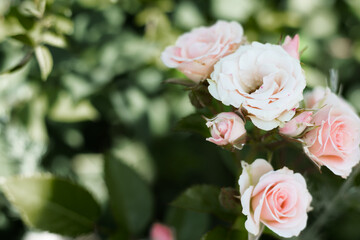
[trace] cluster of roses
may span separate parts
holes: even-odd
[[[303,95],[307,83],[299,59],[299,36],[287,37],[282,45],[264,44],[257,42],[248,43],[243,34],[243,27],[235,22],[218,21],[214,26],[197,28],[179,37],[175,45],[166,48],[162,54],[162,59],[166,66],[178,69],[194,82],[199,83],[208,82],[208,90],[211,96],[228,106],[233,106],[234,111],[220,113],[212,119],[207,119],[207,125],[210,129],[211,135],[207,140],[222,146],[229,145],[239,149],[246,143],[245,121],[250,120],[257,128],[268,131],[278,128],[278,134],[301,142],[304,150],[311,160],[319,166],[326,166],[335,174],[344,178],[348,177],[352,169],[360,161],[360,120],[352,107],[344,100],[326,88],[317,88]],[[257,159],[251,164],[242,161],[243,170],[238,182],[239,183],[243,213],[248,216],[245,225],[248,232],[257,236],[264,225],[282,237],[297,236],[306,227],[307,213],[311,208],[310,204],[312,199],[303,176],[285,167],[276,171],[265,159]]]

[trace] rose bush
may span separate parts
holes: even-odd
[[[307,219],[307,213],[310,209],[310,205],[312,198],[308,191],[305,180],[301,174],[292,171],[285,167],[281,169],[274,171],[271,165],[265,159],[257,159],[250,165],[242,161],[243,170],[238,182],[240,187],[241,199],[241,203],[243,207],[243,212],[247,217],[245,225],[248,232],[257,235],[260,233],[260,225],[263,224],[282,237],[287,237],[298,236],[301,231],[306,227]]]
[[[320,88],[316,88],[313,92],[306,95],[305,102],[307,107],[320,109],[313,115],[311,123],[318,127],[308,132],[304,137],[304,149],[307,154],[314,162],[320,166],[324,165],[337,175],[345,178],[350,174],[352,169],[360,161],[360,119],[357,115],[352,107],[348,103],[328,89]]]
[[[236,52],[221,59],[214,67],[214,71],[211,75],[211,79],[208,79],[210,94],[225,105],[231,105],[237,108],[241,107],[245,110],[255,126],[264,130],[270,130],[277,127],[285,122],[290,120],[295,114],[295,110],[299,105],[299,101],[303,100],[303,91],[306,85],[305,77],[301,68],[299,60],[291,56],[279,45],[263,44],[254,41],[251,45],[241,46]]]
[[[236,22],[217,21],[213,26],[196,28],[189,32],[179,37],[174,46],[167,47],[163,52],[161,56],[162,61],[167,67],[176,68],[185,74],[190,79],[196,82],[198,82],[207,78],[213,70],[214,64],[221,58],[235,51],[244,39],[242,26]]]

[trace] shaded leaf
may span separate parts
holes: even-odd
[[[195,113],[185,117],[179,121],[178,122],[175,127],[174,130],[179,131],[188,131],[192,132],[197,133],[206,137],[209,136],[209,131],[207,127],[206,126],[206,122],[201,115]]]
[[[194,107],[199,108],[203,108],[212,104],[213,97],[209,93],[207,85],[203,84],[199,84],[192,88],[189,94],[189,97],[191,102]]]
[[[235,189],[228,187],[224,188],[221,188],[219,199],[221,206],[228,210],[233,210],[233,211],[237,210],[240,215],[241,212],[241,208],[240,199],[235,196],[240,196],[240,193]]]
[[[231,221],[236,217],[232,213],[224,209],[220,204],[219,198],[220,192],[220,188],[214,186],[206,185],[197,185],[189,188],[171,203],[171,205],[178,207],[195,211],[210,213],[215,215],[223,220],[227,221]]]
[[[202,240],[240,240],[247,239],[247,232],[245,231],[241,231],[234,229],[227,229],[223,227],[218,226],[204,235],[201,239]]]
[[[165,79],[165,83],[175,84],[180,85],[187,87],[193,87],[197,84],[196,83],[188,79],[182,78],[171,78],[166,80]]]
[[[95,224],[100,214],[100,209],[97,203],[89,192],[80,186],[66,180],[57,178],[50,175],[40,175],[42,176],[24,177],[18,177],[10,178],[2,184],[3,190],[8,199],[19,212],[23,220],[28,226],[63,235],[72,236],[76,236],[93,231]]]
[[[179,240],[199,240],[204,233],[205,233],[208,228],[210,221],[210,217],[208,214],[191,211],[179,208],[170,208],[167,213],[166,220],[166,224],[171,227],[175,229],[176,239]]]
[[[153,209],[153,197],[148,185],[130,168],[122,162],[108,155],[105,162],[105,179],[108,189],[110,198],[110,202],[113,212],[113,214],[118,224],[130,232],[134,233],[138,233],[142,231],[150,221]]]
[[[12,38],[17,40],[26,45],[30,46],[34,46],[35,42],[34,44],[33,38],[32,40],[27,34],[20,34],[12,36]]]

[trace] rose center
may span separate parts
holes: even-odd
[[[263,77],[261,75],[257,74],[253,77],[253,80],[250,86],[249,87],[248,93],[250,94],[261,88],[263,84]]]
[[[228,129],[228,124],[225,122],[220,122],[217,127],[219,132],[222,137],[224,137],[224,136],[226,133]]]

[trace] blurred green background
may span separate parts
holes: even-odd
[[[221,187],[228,186],[235,187],[238,175],[230,153],[208,142],[199,134],[177,130],[177,122],[184,117],[195,112],[183,87],[163,83],[166,78],[182,77],[181,73],[166,68],[160,61],[160,54],[167,45],[173,44],[179,35],[195,27],[213,24],[217,19],[234,20],[242,24],[249,41],[280,43],[285,35],[300,34],[300,49],[307,47],[301,58],[309,86],[326,85],[331,67],[338,70],[343,95],[360,112],[360,0],[292,0],[286,1],[264,0],[201,0],[197,1],[153,0],[48,0],[44,13],[34,12],[27,2],[38,1],[2,0],[0,4],[0,74],[0,92],[0,174],[2,178],[17,175],[32,175],[43,171],[75,181],[86,187],[95,197],[104,209],[108,209],[109,196],[105,182],[103,168],[105,155],[110,154],[132,170],[149,191],[150,200],[146,196],[133,201],[149,201],[151,206],[147,219],[132,239],[145,239],[153,222],[160,221],[176,228],[178,240],[198,239],[221,221],[208,214],[182,210],[168,205],[184,190],[194,184],[211,184]],[[360,189],[356,180],[337,208],[331,214],[314,239],[360,239]],[[314,210],[310,215],[309,226],[326,207],[343,181],[326,170],[320,175],[308,160],[302,165],[309,184],[314,197]],[[29,230],[4,195],[0,193],[0,239],[24,239]],[[105,210],[101,222],[115,229],[111,210]],[[297,149],[286,156],[290,161],[303,153]],[[27,61],[15,71],[7,72],[23,60]],[[40,55],[35,56],[32,51],[40,46]],[[112,239],[126,239],[120,235]],[[240,158],[246,155],[246,148]],[[285,163],[274,163],[281,166]]]

